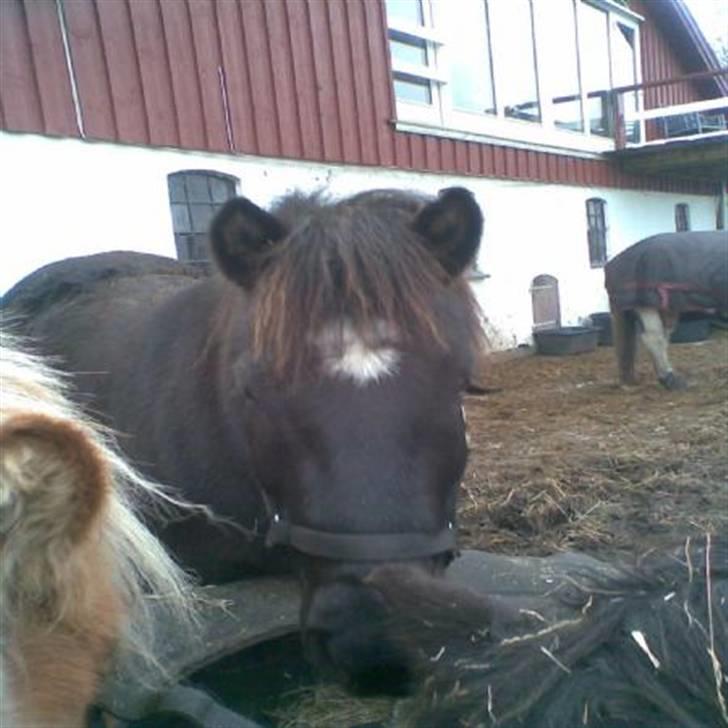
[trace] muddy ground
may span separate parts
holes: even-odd
[[[494,358],[485,366],[481,377],[487,386],[500,390],[484,396],[466,398],[466,407],[472,450],[461,496],[460,522],[463,545],[513,554],[543,555],[566,549],[586,550],[604,556],[646,550],[704,530],[728,532],[728,331],[716,330],[706,342],[670,346],[670,355],[675,368],[688,377],[689,389],[671,393],[658,385],[644,351],[639,354],[640,385],[630,388],[617,387],[613,348],[601,347],[594,353],[563,357]]]
[[[470,462],[461,492],[460,525],[462,546],[513,554],[545,555],[571,548],[611,559],[682,541],[686,536],[707,530],[728,533],[728,331],[715,331],[708,342],[671,346],[672,362],[691,384],[688,390],[668,393],[656,382],[648,360],[641,353],[639,386],[627,389],[617,387],[613,348],[605,347],[586,355],[550,358],[541,356],[491,357],[481,373],[481,383],[495,391],[483,396],[467,396],[466,406],[471,444]],[[320,684],[301,657],[296,635],[235,661],[219,671],[215,692],[240,712],[276,728],[344,728],[388,725],[395,710],[395,701],[386,699],[355,700],[337,686]],[[268,686],[267,696],[251,696],[251,685]],[[222,691],[219,678],[221,670],[230,690]]]

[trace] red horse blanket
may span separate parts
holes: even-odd
[[[609,261],[605,267],[605,284],[612,308],[618,310],[646,307],[675,312],[690,310],[718,310],[728,312],[728,231],[711,231],[707,232],[688,232],[659,234],[645,239],[631,246]]]

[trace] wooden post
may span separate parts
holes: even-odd
[[[624,149],[626,145],[626,127],[624,111],[624,98],[621,92],[611,91],[608,96],[609,109],[612,122],[612,131],[615,141],[615,149]]]

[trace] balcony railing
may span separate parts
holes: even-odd
[[[608,119],[609,133],[615,140],[616,149],[662,144],[667,140],[678,138],[687,139],[717,137],[728,133],[728,96],[678,104],[662,105],[658,96],[658,89],[723,76],[728,78],[728,68],[685,75],[680,77],[621,87],[598,93],[604,95],[606,115]]]

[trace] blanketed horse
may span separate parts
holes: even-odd
[[[658,234],[636,243],[613,258],[605,265],[605,285],[609,295],[615,350],[618,362],[620,381],[624,384],[634,384],[638,328],[643,343],[650,354],[658,379],[668,390],[685,388],[684,379],[675,373],[668,357],[668,342],[681,313],[688,311],[728,311],[728,231],[711,231]]]
[[[161,491],[133,471],[113,447],[111,439],[67,400],[65,382],[40,360],[20,350],[4,334],[0,351],[0,725],[10,728],[81,728],[86,725],[86,712],[95,695],[112,656],[131,650],[157,669],[149,606],[152,601],[183,631],[192,624],[194,611],[188,589],[189,581],[134,512],[144,502],[148,506],[166,501]]]
[[[63,261],[35,272],[6,295],[4,305],[25,317],[25,328],[72,371],[79,398],[122,433],[122,448],[149,477],[175,487],[185,499],[211,507],[218,520],[194,517],[156,528],[162,540],[206,582],[228,582],[260,571],[297,570],[303,583],[302,623],[308,648],[315,659],[358,690],[396,690],[408,677],[399,652],[371,631],[382,604],[364,579],[376,564],[407,561],[430,573],[441,573],[455,550],[456,494],[467,456],[461,397],[481,347],[480,317],[463,273],[476,257],[482,229],[481,210],[468,190],[451,187],[433,199],[403,191],[375,190],[338,201],[296,194],[284,198],[268,213],[243,197],[228,202],[213,221],[209,238],[217,273],[201,280],[176,261],[133,253],[113,253]]]
[[[504,578],[485,594],[430,580],[401,568],[383,567],[369,577],[393,611],[390,628],[422,654],[421,672],[425,684],[419,694],[399,705],[397,728],[653,728],[712,728],[728,725],[728,541],[708,536],[688,541],[672,552],[651,552],[634,564],[616,566],[573,554],[577,568],[567,569],[560,578],[552,573],[537,591],[530,588],[506,594]],[[553,559],[523,559],[533,571],[533,562],[549,562]]]

